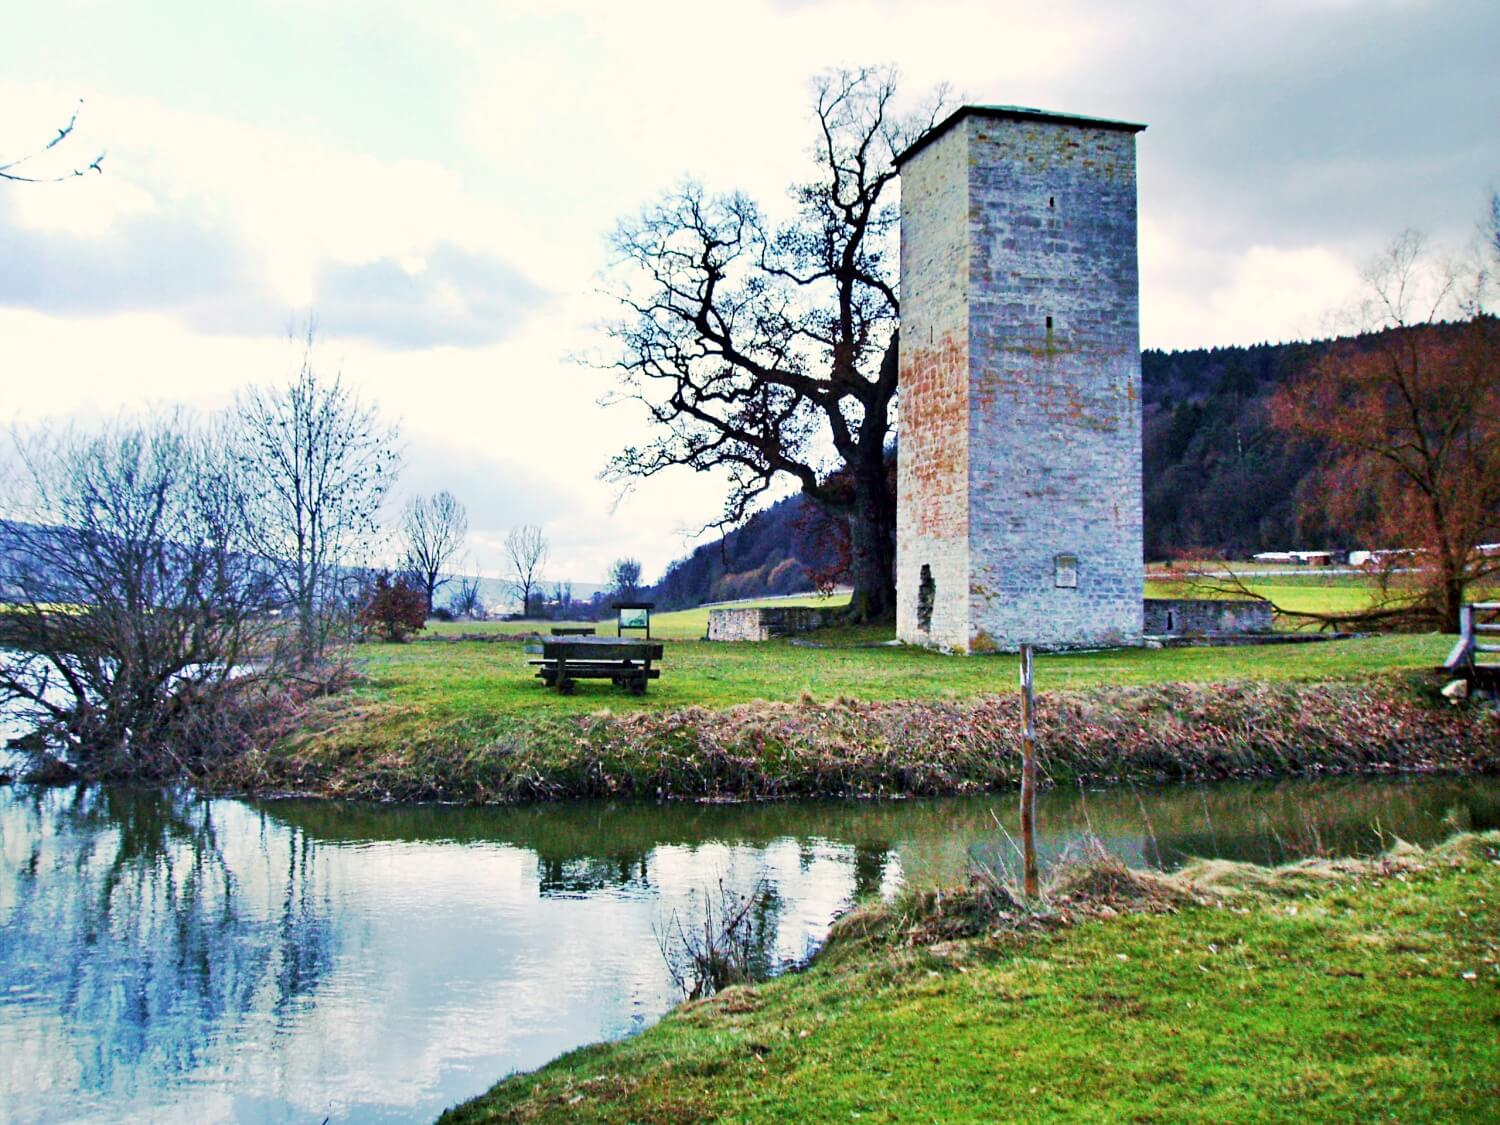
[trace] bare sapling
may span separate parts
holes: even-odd
[[[675,909],[664,923],[654,927],[659,949],[673,982],[688,1001],[706,997],[734,985],[752,980],[763,963],[760,917],[772,898],[762,876],[747,894],[736,893],[719,878],[716,889],[704,887],[702,898],[702,919],[689,925]]]

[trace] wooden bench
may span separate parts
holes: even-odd
[[[550,629],[551,635],[560,637],[573,636],[593,636],[597,630],[592,626],[555,626]]]
[[[644,694],[648,681],[660,678],[660,668],[652,668],[652,661],[663,658],[662,642],[590,636],[561,637],[538,638],[527,646],[527,651],[540,657],[529,661],[530,665],[537,668],[536,676],[548,687],[555,687],[563,694],[571,693],[575,681],[581,679],[607,679],[637,695]]]

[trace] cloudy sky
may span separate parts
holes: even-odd
[[[77,132],[39,172],[108,151],[104,175],[49,185],[0,184],[0,314],[6,422],[72,415],[96,417],[165,401],[216,409],[245,383],[280,381],[295,364],[287,327],[311,309],[322,330],[321,356],[403,428],[405,492],[451,488],[469,507],[476,562],[497,573],[504,530],[520,522],[544,522],[553,546],[549,577],[598,580],[616,555],[635,553],[653,578],[719,507],[718,483],[686,473],[649,482],[622,499],[595,476],[612,450],[640,434],[641,420],[627,405],[597,406],[609,380],[575,361],[601,342],[595,326],[610,310],[597,293],[612,224],[686,176],[782,206],[787,184],[807,174],[809,77],[828,66],[896,63],[913,98],[946,81],[967,102],[1016,104],[1148,122],[1139,144],[1143,344],[1156,348],[1241,343],[1319,333],[1357,283],[1357,267],[1406,226],[1455,244],[1468,237],[1500,175],[1500,5],[1491,0],[1258,0],[1251,2],[848,3],[813,0],[660,3],[248,0],[232,4],[21,0],[7,9],[0,88],[0,161],[31,150],[85,100]]]

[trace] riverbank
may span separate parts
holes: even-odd
[[[1309,861],[1276,869],[1202,860],[1171,876],[1126,871],[1106,861],[1065,872],[1041,912],[1021,910],[998,892],[979,904],[974,891],[905,897],[895,908],[868,906],[843,920],[810,970],[682,1007],[637,1037],[572,1052],[534,1073],[514,1077],[445,1116],[452,1123],[503,1120],[679,1121],[982,1120],[1004,1107],[1017,1118],[1080,1120],[1361,1120],[1398,1114],[1402,1120],[1478,1120],[1492,1114],[1500,1094],[1500,833],[1466,834],[1428,851],[1403,846],[1374,861]]]
[[[1019,769],[1019,700],[1012,692],[953,698],[756,702],[719,707],[519,712],[493,707],[448,722],[434,721],[434,707],[404,707],[359,694],[329,699],[307,717],[302,732],[263,752],[251,753],[206,782],[209,789],[390,801],[498,802],[601,797],[715,799],[956,794],[1015,786]],[[1055,785],[1093,785],[1374,772],[1500,773],[1500,715],[1482,706],[1453,707],[1439,696],[1431,679],[1416,673],[1367,674],[1327,681],[1256,679],[1051,690],[1039,695],[1038,731],[1046,780]],[[1245,650],[1210,650],[1219,662]]]

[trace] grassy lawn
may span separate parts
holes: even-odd
[[[520,641],[429,641],[360,649],[367,677],[352,690],[311,703],[287,737],[201,782],[208,788],[379,800],[436,800],[478,803],[595,797],[758,798],[845,795],[927,795],[1012,787],[1019,763],[1017,669],[1014,656],[958,657],[899,646],[810,648],[784,641],[745,645],[665,640],[664,675],[640,698],[602,681],[583,681],[566,697],[535,679]],[[1047,747],[1047,775],[1054,784],[1138,784],[1294,773],[1500,769],[1500,725],[1481,708],[1449,708],[1413,669],[1431,669],[1450,647],[1442,636],[1394,635],[1318,643],[1043,655],[1038,661],[1038,736]]]
[[[1009,930],[912,949],[894,940],[836,948],[808,971],[683,1007],[637,1037],[573,1052],[450,1113],[450,1121],[527,1120],[691,1122],[1084,1120],[1091,1121],[1494,1121],[1500,1109],[1500,834],[1489,833],[1390,865],[1320,865],[1280,874],[1246,868],[1213,872],[1219,905],[1191,905],[1173,914],[1131,913],[1042,933]]]
[[[364,678],[351,691],[311,704],[296,732],[206,784],[237,790],[288,791],[368,799],[493,801],[617,795],[698,797],[957,792],[1011,784],[1001,744],[1011,737],[1018,672],[1014,655],[962,657],[881,642],[888,628],[834,627],[813,635],[818,646],[786,640],[732,644],[696,641],[706,618],[702,610],[659,617],[665,648],[660,678],[640,697],[600,680],[579,681],[570,696],[545,687],[534,674],[515,622],[489,625],[494,640],[459,639],[451,625],[404,645],[370,643],[356,650]],[[1311,643],[1043,654],[1036,665],[1045,708],[1077,708],[1048,731],[1056,777],[1138,781],[1326,769],[1488,768],[1490,728],[1473,730],[1426,701],[1400,673],[1434,668],[1451,648],[1448,638],[1430,633]]]
[[[697,641],[668,641],[661,676],[645,697],[633,697],[604,681],[581,681],[571,697],[546,689],[533,676],[520,642],[416,642],[404,645],[369,644],[358,651],[368,680],[358,693],[366,701],[398,709],[405,720],[437,724],[479,722],[527,714],[672,709],[695,705],[720,707],[757,700],[793,702],[806,694],[823,703],[845,697],[866,700],[959,697],[1015,690],[1016,665],[1010,656],[956,657],[905,647],[812,648],[781,641],[752,644],[713,644]],[[1441,664],[1451,642],[1436,634],[1387,636],[1313,644],[1155,650],[1138,649],[1041,656],[1036,663],[1039,689],[1239,680],[1330,680]]]
[[[493,802],[632,796],[660,799],[923,795],[1005,788],[1014,784],[1018,663],[1013,655],[962,657],[882,642],[889,629],[839,626],[796,640],[732,644],[665,638],[660,677],[639,697],[602,680],[582,680],[568,696],[542,685],[513,623],[499,623],[484,640],[428,635],[404,645],[371,643],[355,650],[364,678],[348,691],[307,703],[287,736],[199,780],[208,789],[382,800]],[[1049,777],[1054,784],[1145,783],[1329,771],[1496,769],[1500,728],[1480,709],[1447,707],[1428,681],[1452,645],[1444,636],[1407,634],[1311,643],[1043,654],[1037,661],[1040,730],[1048,745]],[[700,614],[662,614],[664,632],[694,635],[703,627]]]

